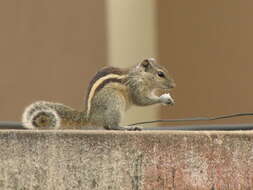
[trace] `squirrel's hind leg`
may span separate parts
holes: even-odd
[[[103,89],[97,93],[97,95],[93,98],[91,107],[90,118],[91,123],[102,127],[108,130],[128,130],[130,131],[141,130],[141,128],[134,126],[130,126],[124,127],[119,125],[126,109],[127,103],[125,98],[124,95],[116,91],[112,88],[105,88]]]

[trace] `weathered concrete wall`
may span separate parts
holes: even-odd
[[[163,132],[123,132],[101,131],[8,131],[0,131],[0,189],[39,190],[70,190],[74,189],[87,190],[186,190],[192,189],[207,190],[240,190],[253,189],[253,132]]]

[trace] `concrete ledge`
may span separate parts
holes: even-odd
[[[101,131],[42,131],[2,130],[0,133],[0,189],[45,190],[70,190],[74,189],[87,190],[163,190],[188,190],[192,189],[207,190],[219,190],[223,189],[230,190],[244,190],[253,188],[253,132],[205,132],[155,131],[135,132]]]

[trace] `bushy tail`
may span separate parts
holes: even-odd
[[[25,108],[22,118],[22,122],[24,127],[30,129],[55,129],[64,128],[68,126],[71,127],[78,127],[84,125],[86,122],[86,116],[84,112],[79,112],[69,107],[62,104],[50,102],[43,101],[39,101],[32,104]]]

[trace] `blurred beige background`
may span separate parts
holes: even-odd
[[[98,0],[88,1],[79,0],[75,1],[61,0],[43,0],[39,1],[29,0],[20,1],[16,0],[5,1],[0,1],[0,62],[1,66],[0,73],[1,78],[0,83],[1,92],[0,97],[0,120],[20,120],[23,109],[25,106],[37,100],[45,100],[61,102],[79,109],[83,108],[83,101],[87,84],[89,80],[96,71],[100,67],[108,64],[106,31],[106,16],[105,1]]]
[[[209,116],[228,113],[253,111],[251,97],[253,97],[253,90],[251,89],[253,64],[253,27],[252,23],[253,15],[253,1],[233,1],[225,0],[203,1],[199,0],[181,1],[130,0],[126,1],[110,0],[106,1],[96,0],[92,1],[84,0],[69,1],[65,0],[48,0],[36,1],[28,0],[20,1],[16,0],[0,1],[0,95],[0,120],[19,120],[25,106],[36,100],[45,100],[61,102],[78,109],[83,109],[83,101],[89,79],[101,66],[110,65],[125,67],[135,64],[146,57],[156,57],[160,63],[166,65],[177,83],[177,87],[171,92],[177,103],[174,107],[156,106],[146,109],[133,109],[129,111],[127,117],[122,123],[160,118],[172,118],[196,116]],[[251,118],[221,120],[217,123],[226,123],[253,122]]]
[[[158,19],[159,57],[161,62],[167,65],[175,78],[177,86],[173,94],[176,99],[176,106],[170,110],[162,108],[162,118],[174,117],[208,116],[238,112],[253,112],[253,90],[252,86],[253,80],[253,10],[253,1],[243,1],[237,0],[233,1],[227,0],[200,1],[202,0],[182,1],[159,1],[158,6]],[[242,122],[246,123],[253,122],[253,116],[246,118],[221,120],[214,123],[238,123]]]

